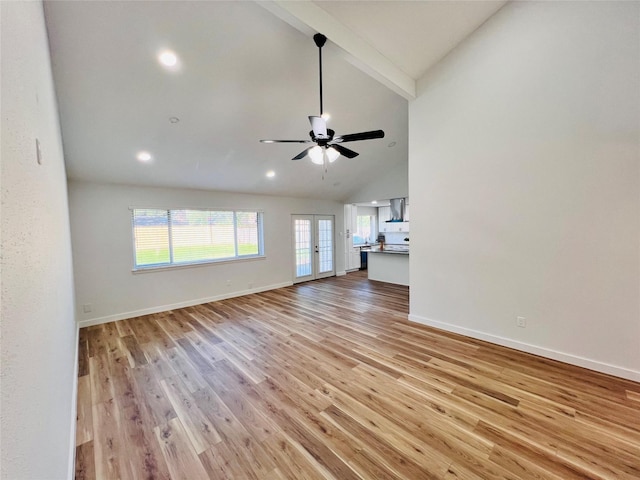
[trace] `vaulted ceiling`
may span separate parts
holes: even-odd
[[[68,178],[90,181],[136,185],[179,187],[345,200],[392,169],[406,168],[408,153],[408,101],[415,93],[415,81],[506,2],[485,2],[371,2],[367,1],[303,2],[198,1],[92,2],[53,1],[44,3],[54,78],[57,93]],[[319,114],[317,49],[310,37],[319,30],[330,39],[323,51],[324,109],[331,114],[328,126],[340,134],[383,129],[386,138],[348,144],[361,155],[353,159],[339,158],[326,173],[308,160],[290,160],[305,147],[300,144],[260,144],[260,138],[307,139],[310,127],[306,116]],[[156,59],[162,49],[174,50],[180,60],[176,68],[166,70]],[[136,160],[139,151],[148,151],[152,157],[147,163]],[[264,175],[271,169],[276,173],[272,179]]]

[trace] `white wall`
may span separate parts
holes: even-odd
[[[371,216],[375,216],[377,219],[377,215],[378,209],[375,207],[370,207],[358,206],[356,210],[357,217],[358,216],[364,216],[368,215]]]
[[[120,186],[70,181],[69,192],[77,313],[83,325],[139,315],[265,289],[291,284],[293,273],[291,214],[335,214],[336,236],[336,273],[344,273],[343,205],[338,202],[194,190]],[[132,274],[133,259],[131,222],[129,207],[255,209],[264,211],[265,259],[220,263],[184,268],[176,268]],[[82,304],[92,304],[92,313],[83,313]],[[227,286],[226,280],[231,280],[231,286]]]
[[[411,195],[411,319],[640,381],[640,2],[511,2],[501,10],[419,82],[419,97],[410,104],[409,184]],[[527,328],[516,327],[516,316],[526,316]]]
[[[377,176],[363,188],[350,196],[346,203],[356,203],[369,202],[373,200],[396,198],[400,198],[408,196],[408,163],[391,159],[386,170]],[[380,148],[387,148],[386,146]]]
[[[13,480],[54,479],[70,478],[73,468],[75,409],[76,324],[74,317],[73,286],[66,183],[57,109],[51,74],[42,6],[41,2],[1,2],[1,82],[2,86],[1,207],[1,247],[2,255],[1,298],[1,413],[2,449],[0,463],[0,478]],[[35,138],[41,141],[42,165],[36,163]]]
[[[370,179],[364,187],[352,194],[346,199],[345,203],[361,203],[385,199],[408,197],[408,141],[407,137],[388,137],[379,141],[379,148],[385,151],[388,160],[383,171],[363,171],[363,175],[368,176]],[[386,114],[395,117],[395,121],[399,122],[400,131],[408,132],[408,119],[405,108],[399,108]],[[394,147],[388,147],[389,143],[394,143]],[[357,145],[353,145],[356,150]]]

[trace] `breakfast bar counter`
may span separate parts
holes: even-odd
[[[371,249],[368,254],[368,279],[409,286],[409,253],[408,249],[400,249],[386,248],[382,250],[378,249]]]

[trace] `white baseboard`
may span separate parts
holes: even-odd
[[[343,276],[347,274],[347,272],[345,271],[338,271],[336,274],[336,276]]]
[[[75,479],[75,464],[76,442],[76,430],[77,408],[78,384],[79,362],[79,326],[76,322],[75,343],[74,366],[73,372],[72,399],[71,410],[72,414],[71,419],[71,427],[69,453],[68,473],[67,478],[71,480]]]
[[[529,344],[507,338],[486,333],[470,329],[412,314],[409,314],[408,319],[414,322],[484,341],[555,360],[626,379],[638,382],[640,382],[640,371],[633,370],[550,349]]]
[[[95,318],[82,320],[78,322],[80,328],[141,316],[202,304],[242,296],[254,293],[258,293],[266,291],[285,287],[293,285],[292,281],[233,292],[205,298],[195,299],[177,303],[152,307]]]

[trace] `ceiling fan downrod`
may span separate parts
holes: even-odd
[[[325,44],[327,39],[323,34],[316,33],[313,38],[316,45],[319,49],[319,81],[320,103],[320,114],[322,117],[323,111],[323,93],[322,70],[322,48]]]

